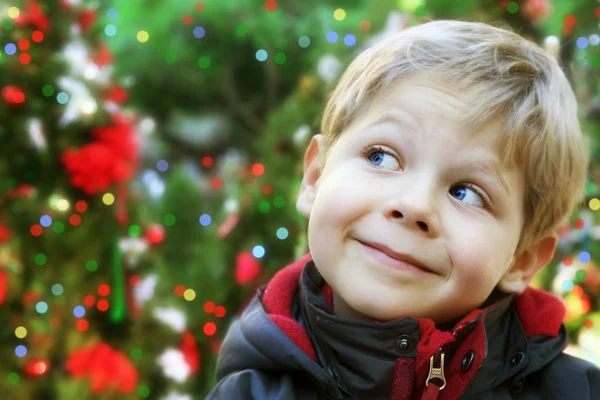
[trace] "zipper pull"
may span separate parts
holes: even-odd
[[[446,382],[444,374],[444,361],[445,353],[442,351],[441,347],[430,359],[430,367],[429,374],[426,381],[426,388],[430,380],[436,379],[440,379],[444,384],[438,389],[441,390],[446,386]],[[434,358],[435,360],[439,354],[441,359],[439,368],[434,367]]]

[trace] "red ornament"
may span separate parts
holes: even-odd
[[[240,285],[244,285],[248,284],[261,274],[262,270],[261,266],[251,254],[246,252],[242,252],[237,256],[236,265],[235,275],[235,279]]]
[[[98,48],[96,54],[91,58],[94,63],[99,67],[103,67],[104,66],[112,63],[113,59],[113,57],[109,50],[107,45],[103,43],[101,43]]]
[[[8,276],[7,272],[0,270],[0,305],[2,305],[6,299],[8,283]]]
[[[47,374],[50,368],[50,363],[46,360],[39,359],[35,360],[31,360],[27,362],[25,369],[26,373],[30,376],[34,377],[38,377]]]
[[[24,92],[18,87],[14,85],[5,86],[2,90],[2,95],[4,100],[8,105],[13,106],[18,106],[22,105],[26,101],[26,97]]]
[[[78,21],[82,32],[86,32],[94,23],[96,21],[97,15],[96,11],[93,9],[85,9],[79,16]]]
[[[119,104],[125,103],[128,99],[128,92],[124,90],[124,89],[117,85],[112,85],[109,89],[107,95],[106,94],[106,99],[114,103]]]
[[[165,232],[162,226],[158,224],[153,224],[155,225],[150,226],[146,232],[145,237],[147,242],[151,245],[157,245],[163,242],[165,238]]]
[[[182,336],[182,342],[180,348],[186,362],[189,366],[192,374],[196,374],[200,368],[200,353],[197,346],[196,341],[193,335],[190,331],[186,330]]]
[[[113,349],[105,343],[98,343],[98,344],[75,351],[70,355],[65,365],[65,370],[71,374],[74,378],[88,378],[92,393],[96,395],[105,390],[116,390],[122,393],[131,393],[136,389],[138,378],[138,372],[125,355]]]
[[[522,5],[521,10],[522,13],[530,22],[535,23],[544,19],[551,14],[551,6],[548,0],[525,0]]]
[[[138,146],[135,140],[133,127],[120,116],[113,115],[113,126],[98,128],[94,129],[93,134],[97,140],[79,149],[73,149],[65,151],[62,156],[62,161],[71,176],[71,184],[83,190],[89,195],[97,193],[106,189],[113,184],[122,183],[131,178],[138,163]]]
[[[10,240],[11,236],[11,232],[0,220],[0,244],[1,244]]]
[[[44,15],[42,7],[37,2],[33,0],[29,0],[27,6],[27,11],[21,11],[19,16],[15,21],[16,26],[20,27],[28,25],[44,31],[50,28],[50,21],[48,17]]]

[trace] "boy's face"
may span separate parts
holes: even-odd
[[[439,324],[460,318],[483,303],[511,266],[521,230],[523,215],[524,181],[522,172],[516,169],[506,169],[502,166],[497,141],[503,128],[500,119],[491,121],[473,136],[460,126],[461,113],[469,94],[423,76],[402,80],[378,95],[338,138],[322,171],[316,167],[325,150],[321,134],[312,139],[305,161],[305,174],[297,205],[299,212],[309,218],[308,238],[310,251],[321,274],[335,291],[334,306],[336,314],[359,318],[366,316],[383,321],[408,316],[433,319]],[[428,268],[415,270],[398,269],[384,261],[386,256],[369,245],[376,243],[415,259]]]

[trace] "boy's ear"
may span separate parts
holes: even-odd
[[[514,256],[512,264],[498,283],[498,288],[505,293],[522,293],[527,287],[532,279],[539,269],[547,264],[553,257],[557,246],[558,238],[557,232],[553,231],[530,245],[530,246]]]
[[[303,168],[303,177],[296,204],[297,211],[302,215],[307,218],[309,217],[316,195],[318,187],[319,179],[321,175],[324,164],[322,158],[324,157],[325,147],[324,138],[322,134],[317,134],[312,137],[304,155]]]

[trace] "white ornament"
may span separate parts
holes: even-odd
[[[153,133],[156,127],[156,123],[155,120],[149,117],[145,117],[140,120],[138,126],[138,130],[142,136],[148,136]]]
[[[68,62],[70,69],[70,76],[73,76],[77,78],[84,78],[88,80],[92,80],[103,85],[109,84],[112,71],[112,66],[108,65],[100,68],[90,59],[88,48],[82,41],[78,39],[67,44],[62,51],[62,57]],[[77,28],[77,25],[72,26]]]
[[[28,132],[31,139],[37,149],[42,150],[47,149],[47,144],[45,136],[42,130],[42,126],[41,121],[37,118],[33,118],[29,120],[28,127]]]
[[[155,318],[164,323],[176,331],[181,333],[185,330],[186,326],[186,318],[184,313],[174,308],[156,308],[153,313]]]
[[[157,282],[157,277],[155,273],[146,277],[133,287],[133,292],[135,301],[139,308],[143,307],[144,303],[153,298],[154,294],[154,290],[156,286]]]
[[[141,178],[142,182],[146,188],[151,197],[155,199],[162,197],[165,190],[165,184],[156,170],[147,170],[141,174]]]
[[[319,75],[325,82],[330,83],[334,81],[337,78],[341,71],[341,63],[336,57],[332,55],[326,54],[319,60],[317,69]]]
[[[238,211],[239,209],[239,203],[236,199],[230,198],[231,199],[227,199],[224,203],[224,209],[227,214],[230,214]]]
[[[59,125],[62,127],[75,120],[80,118],[82,114],[90,115],[95,113],[97,109],[96,101],[90,94],[86,85],[81,82],[70,77],[60,77],[57,82],[60,87],[68,93],[69,97],[64,113],[59,120]]]
[[[119,243],[120,250],[121,250],[129,267],[135,266],[141,255],[145,253],[148,247],[148,245],[146,241],[141,238],[125,238],[120,240]]]
[[[189,376],[191,371],[189,366],[185,360],[184,354],[179,350],[172,348],[168,349],[157,358],[157,362],[161,367],[164,375],[169,378],[173,379],[178,382],[181,383],[185,382]]]

